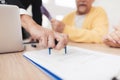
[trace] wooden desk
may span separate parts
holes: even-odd
[[[37,68],[24,58],[22,54],[23,54],[23,52],[19,52],[17,53],[1,54],[0,55],[0,80],[52,80],[49,77]],[[73,45],[83,48],[85,48],[93,50],[103,52],[107,52],[105,53],[111,54],[120,55],[120,49],[118,48],[110,48],[108,47],[103,44],[86,44],[80,43],[82,44],[78,43],[69,43],[69,45]],[[28,45],[27,44],[26,51],[29,50],[33,50],[35,49],[30,47],[32,46]]]
[[[37,68],[24,58],[22,54],[23,54],[23,52],[19,52],[17,53],[1,54],[0,55],[0,80],[51,80],[49,77]],[[29,46],[31,45],[27,45],[27,46],[26,50],[30,49],[34,50]]]
[[[95,44],[81,43],[69,43],[69,45],[78,46],[76,47],[85,48],[91,50],[102,52],[106,53],[111,54],[119,55],[120,57],[120,48],[113,48],[109,47],[104,44]]]

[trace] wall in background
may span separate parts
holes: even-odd
[[[97,1],[93,4],[96,6],[101,6],[106,10],[109,20],[109,22],[110,26],[109,24],[110,28],[110,32],[111,31],[114,25],[119,25],[120,23],[120,0],[95,0]]]
[[[48,10],[54,18],[61,20],[64,16],[73,10],[75,10],[76,9],[75,0],[43,0],[43,3]],[[95,6],[99,6],[103,7],[106,11],[106,12],[108,15],[110,26],[109,24],[110,28],[110,32],[111,30],[113,25],[118,25],[119,22],[120,24],[120,0],[95,0],[94,5]],[[45,23],[43,21],[43,24],[47,24],[46,22],[46,18],[45,21]]]

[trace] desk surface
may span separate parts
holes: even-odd
[[[41,71],[29,62],[22,56],[23,52],[19,52],[17,53],[1,54],[0,55],[0,80],[51,80],[48,76]],[[86,44],[80,43],[82,44],[78,43],[69,43],[69,45],[72,45],[77,46],[82,48],[86,48],[92,50],[103,52],[108,52],[106,53],[111,54],[120,55],[120,49],[118,48],[110,48],[103,44]],[[31,50],[35,50],[29,45],[26,45],[26,49],[25,51]]]

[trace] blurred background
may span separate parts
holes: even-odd
[[[55,18],[59,20],[62,20],[65,15],[72,11],[76,9],[76,7],[75,0],[43,0],[43,4],[47,9],[49,11],[53,18]],[[95,0],[94,4],[92,5],[96,6],[100,6],[104,8],[108,16],[109,20],[109,25],[110,23],[109,27],[110,26],[109,30],[112,31],[112,27],[115,25],[116,25],[120,24],[120,0]],[[43,17],[43,26],[46,27],[50,28],[50,23],[48,19],[44,16]],[[31,14],[30,9],[31,11],[31,5],[28,10]]]

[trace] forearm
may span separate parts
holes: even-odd
[[[21,17],[21,22],[22,26],[26,31],[31,32],[31,31],[33,28],[37,28],[39,27],[37,26],[42,27],[36,23],[32,18],[32,17],[26,14],[23,14],[19,17]]]
[[[62,33],[64,29],[65,25],[63,22],[55,19],[53,19],[51,20],[52,28],[53,30],[57,32]]]
[[[70,28],[65,28],[64,33],[68,34],[70,39],[71,40],[75,42],[89,42],[87,43],[91,42],[96,43],[101,43],[102,41],[103,36],[107,33],[107,32],[106,28],[105,30],[97,31],[99,30],[91,30],[83,29],[79,29],[68,27]]]

